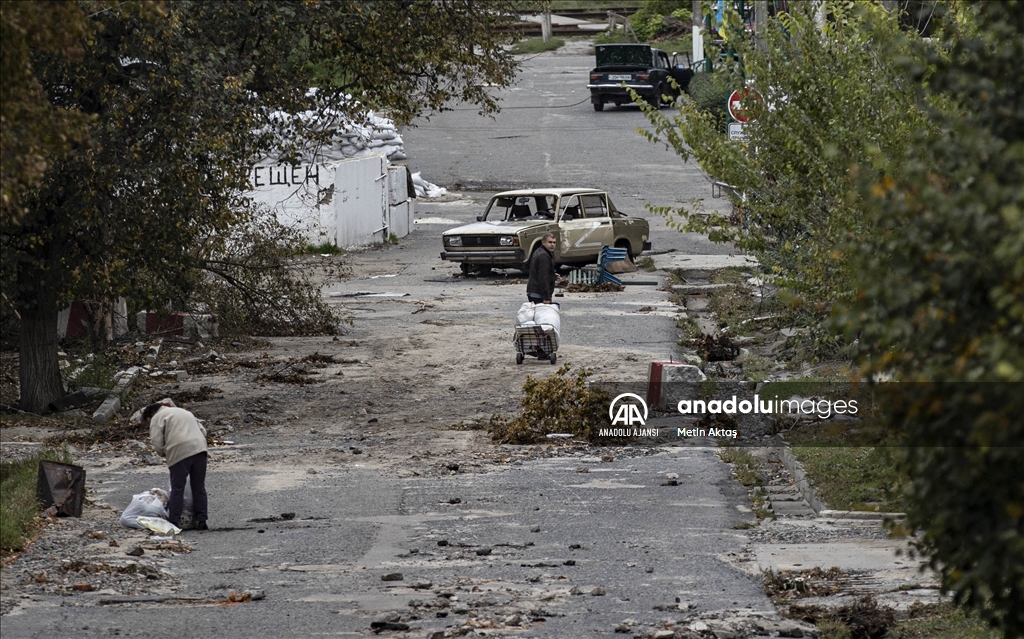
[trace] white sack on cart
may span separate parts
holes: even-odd
[[[532,302],[526,302],[520,307],[516,317],[516,324],[521,325],[526,324],[535,320],[535,304]]]
[[[131,502],[120,517],[120,523],[123,527],[142,529],[142,525],[137,521],[138,517],[166,518],[168,514],[166,508],[168,497],[167,493],[159,488],[153,488],[145,492],[134,495]]]
[[[557,304],[536,304],[534,311],[534,322],[539,325],[549,325],[554,328],[556,335],[560,334],[560,311]]]

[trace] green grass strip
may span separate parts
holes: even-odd
[[[850,446],[853,437],[837,431],[834,426],[820,425],[808,425],[787,432],[784,436],[829,509],[898,512],[904,509],[900,500],[902,482],[906,480],[896,471],[897,456],[903,452],[896,446]]]
[[[36,499],[36,494],[39,460],[44,459],[71,463],[71,458],[66,450],[47,450],[29,458],[10,462],[0,462],[0,555],[5,556],[22,551],[38,527],[38,515],[41,509]]]

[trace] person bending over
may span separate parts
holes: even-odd
[[[149,428],[151,443],[156,453],[165,457],[169,469],[171,490],[168,505],[168,520],[180,528],[186,482],[190,481],[194,505],[194,518],[196,530],[208,530],[208,501],[205,483],[208,455],[205,429],[191,412],[181,408],[152,403],[143,410],[142,425]]]

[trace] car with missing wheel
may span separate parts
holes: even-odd
[[[671,61],[667,53],[646,44],[600,44],[595,47],[596,66],[590,71],[588,87],[591,93],[591,102],[595,111],[603,111],[605,103],[613,103],[617,106],[632,104],[630,88],[655,108],[661,108],[664,95],[673,100],[683,91],[687,90],[694,73],[689,64],[683,64],[680,54],[673,54]]]
[[[605,246],[625,248],[632,259],[651,248],[649,222],[645,219],[620,212],[605,191],[586,188],[548,188],[515,190],[498,193],[491,198],[483,214],[473,223],[445,231],[442,236],[443,250],[440,255],[443,260],[460,263],[463,273],[480,272],[495,268],[515,268],[526,272],[533,252],[540,248],[543,236],[550,231],[556,238],[555,264],[578,266],[597,262],[601,248]]]

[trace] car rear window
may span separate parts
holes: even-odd
[[[652,51],[650,45],[611,44],[613,45],[599,45],[595,47],[596,67],[613,66],[629,66],[648,67],[652,61]]]

